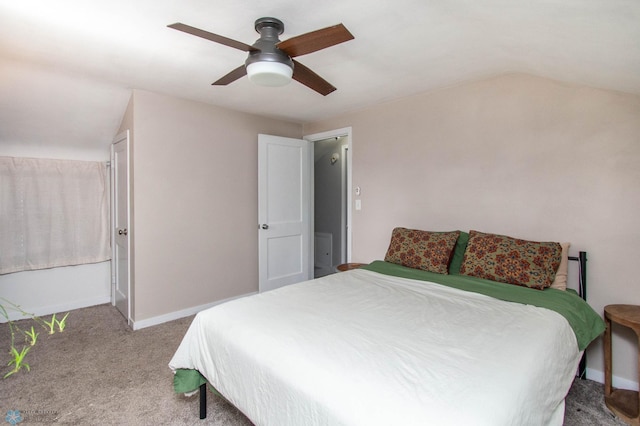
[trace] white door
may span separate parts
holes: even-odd
[[[266,291],[312,278],[311,201],[311,160],[310,145],[308,141],[260,134],[258,138],[258,162],[259,192],[258,196],[259,208],[258,215],[259,225],[259,292]]]
[[[129,130],[115,137],[112,147],[111,161],[112,185],[112,275],[113,286],[112,295],[112,302],[131,325],[130,273],[130,255],[129,198]]]

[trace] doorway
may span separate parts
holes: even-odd
[[[351,185],[351,129],[347,128],[304,137],[313,143],[313,175],[314,179],[313,190],[313,217],[312,222],[314,226],[314,278],[324,276],[335,272],[338,265],[350,261],[351,241],[351,213],[350,209],[351,197],[350,189]]]

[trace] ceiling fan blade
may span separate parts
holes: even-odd
[[[336,90],[336,88],[310,69],[293,59],[294,64],[293,79],[325,96]]]
[[[318,30],[290,38],[277,44],[278,48],[286,53],[291,57],[296,57],[317,51],[355,38],[346,28],[342,23],[334,26]]]
[[[251,46],[246,44],[220,35],[209,32],[181,23],[168,24],[168,27],[174,29],[193,35],[212,41],[247,52],[259,50]]]
[[[235,69],[213,83],[211,85],[227,85],[246,75],[247,74],[246,70],[245,65],[241,65],[241,66]]]

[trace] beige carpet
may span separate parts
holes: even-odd
[[[23,421],[18,424],[50,423],[88,425],[247,425],[251,424],[239,411],[209,392],[207,420],[198,420],[199,406],[197,395],[190,398],[174,394],[172,387],[172,374],[167,365],[193,318],[187,318],[133,332],[127,326],[120,314],[109,304],[71,311],[66,331],[49,336],[42,332],[35,347],[29,355],[30,372],[21,372],[0,381],[0,424],[9,424],[3,422],[9,410],[18,410]],[[624,425],[611,416],[603,405],[602,385],[591,381],[582,381],[575,384],[567,400],[566,425]],[[9,340],[8,324],[0,324],[0,371],[3,375],[10,370],[6,365],[9,360],[7,351]],[[19,323],[25,329],[28,319]]]

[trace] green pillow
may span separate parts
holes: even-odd
[[[460,270],[466,248],[469,238],[469,234],[465,232],[462,231],[461,230],[454,249],[454,253],[449,266],[449,274],[460,274]]]

